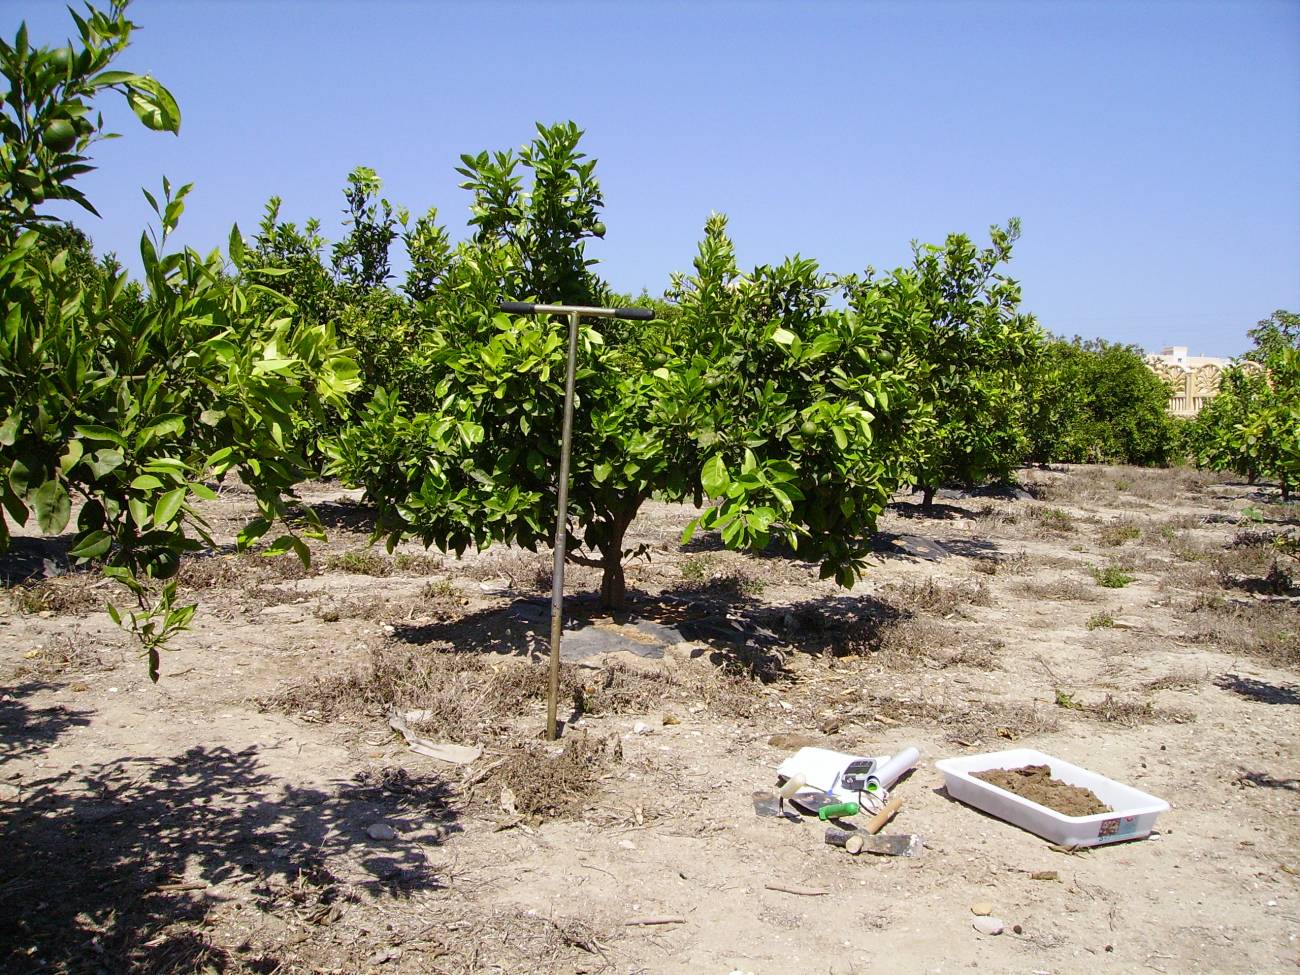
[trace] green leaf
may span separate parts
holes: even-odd
[[[37,518],[37,522],[42,531],[47,534],[57,534],[62,532],[70,519],[71,503],[68,493],[59,481],[50,478],[28,495],[28,501]]]
[[[612,465],[606,462],[602,462],[596,464],[593,468],[593,477],[596,483],[602,483],[608,479],[612,473],[613,469]]]
[[[701,473],[701,483],[704,490],[710,497],[717,497],[725,492],[730,483],[730,478],[721,455],[715,455],[705,463]]]
[[[149,521],[150,515],[147,507],[141,499],[133,497],[127,501],[128,510],[132,520],[138,529],[144,529]]]
[[[69,551],[69,555],[74,558],[87,560],[101,557],[109,551],[112,539],[108,532],[101,530],[94,530],[81,537]]]
[[[9,484],[14,494],[21,497],[27,495],[38,475],[32,469],[27,462],[21,459],[17,459],[12,463],[9,474]]]
[[[94,474],[96,479],[100,479],[122,465],[124,461],[124,456],[120,451],[108,449],[100,449],[88,458],[83,458],[84,462]]]
[[[260,554],[266,557],[276,557],[285,554],[293,549],[296,540],[294,536],[289,534],[285,534],[278,537],[263,550]]]
[[[152,490],[162,487],[162,483],[160,479],[150,474],[141,474],[131,481],[130,488],[134,490]]]
[[[683,532],[680,542],[683,546],[689,543],[694,536],[700,524],[700,518],[690,520]]]
[[[84,444],[79,440],[74,439],[68,442],[65,453],[60,458],[60,469],[62,474],[66,476],[73,467],[81,460],[84,450]]]
[[[248,523],[237,535],[237,544],[240,549],[246,548],[262,537],[271,527],[270,522],[264,518],[258,518]]]
[[[137,116],[146,127],[156,131],[166,131],[178,134],[181,120],[180,111],[175,99],[168,90],[153,78],[145,76],[137,76],[126,81],[128,103]]]
[[[778,344],[784,346],[789,346],[794,342],[797,337],[794,333],[784,328],[778,327],[773,333],[772,338]]]
[[[243,239],[237,224],[233,225],[230,233],[228,245],[230,257],[233,264],[238,268],[243,264],[245,253],[245,248]]]
[[[106,441],[113,443],[125,450],[128,448],[128,443],[120,433],[108,427],[100,425],[75,425],[74,431],[84,438],[89,440]]]
[[[155,526],[161,528],[169,524],[180,509],[188,493],[187,487],[180,487],[167,492],[160,497],[154,509],[153,520]]]
[[[11,446],[15,443],[20,419],[19,415],[15,413],[10,415],[0,426],[0,445],[7,446]]]

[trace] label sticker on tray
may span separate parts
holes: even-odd
[[[1120,837],[1135,834],[1137,830],[1136,817],[1118,817],[1105,820],[1099,824],[1098,837]]]

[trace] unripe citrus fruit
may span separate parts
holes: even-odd
[[[64,119],[54,119],[43,130],[43,142],[49,149],[60,153],[65,152],[75,144],[77,137],[75,128],[71,121]]]

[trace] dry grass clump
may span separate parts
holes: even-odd
[[[368,663],[345,673],[307,678],[266,700],[267,706],[291,713],[309,713],[320,720],[344,720],[383,716],[393,709],[427,711],[418,724],[419,734],[460,742],[472,742],[498,734],[502,720],[519,715],[530,703],[543,699],[547,681],[545,664],[506,660],[493,660],[475,654],[434,651],[422,648],[384,644],[373,648]],[[561,665],[561,696],[572,699],[578,685],[572,665]]]
[[[362,595],[353,597],[330,598],[316,602],[313,612],[315,616],[325,622],[336,622],[342,619],[356,619],[374,621],[397,618],[398,611],[390,611],[391,604],[388,599],[378,595]]]
[[[252,552],[220,555],[198,554],[183,558],[177,579],[180,587],[198,590],[227,589],[247,589],[260,584],[303,579],[318,573],[315,567],[309,569],[293,554],[269,558]]]
[[[986,503],[974,512],[973,518],[989,527],[1018,524],[1019,516],[1015,508],[1002,504]]]
[[[949,701],[907,697],[879,696],[868,699],[868,714],[876,715],[895,722],[942,728],[948,741],[969,745],[977,741],[998,738],[1014,741],[1024,736],[1050,733],[1060,727],[1056,720],[1035,705],[997,702],[984,699],[973,701]]]
[[[993,599],[986,583],[982,580],[962,580],[946,583],[931,576],[919,583],[909,582],[890,583],[882,588],[882,592],[888,594],[895,605],[904,611],[912,613],[951,610],[966,604],[985,607],[993,605]]]
[[[513,807],[521,815],[551,818],[569,815],[578,811],[610,767],[622,759],[621,745],[617,736],[600,737],[570,731],[559,749],[536,742],[524,742],[513,748],[485,779],[484,790],[489,796],[508,788],[513,795]]]
[[[951,629],[933,618],[906,616],[886,622],[879,626],[869,647],[888,667],[904,669],[938,657],[939,651],[947,645],[954,635]]]
[[[1152,502],[1169,503],[1186,496],[1198,497],[1218,479],[1215,473],[1184,466],[1178,466],[1163,469],[1145,468],[1130,468],[1125,479],[1132,481],[1127,491],[1136,497]]]
[[[972,567],[978,572],[988,575],[1006,574],[1011,575],[1023,575],[1030,570],[1032,561],[1027,552],[1022,549],[1016,552],[1001,554],[991,557],[973,559]]]
[[[1076,529],[1074,517],[1062,509],[1055,507],[1032,508],[1030,514],[1036,525],[1038,534],[1044,536],[1063,535],[1073,533]]]
[[[1256,593],[1283,596],[1300,591],[1299,564],[1292,558],[1286,555],[1273,534],[1249,531],[1238,533],[1226,548],[1212,558],[1212,565],[1221,586]]]
[[[1172,540],[1177,533],[1203,528],[1207,525],[1204,515],[1188,512],[1183,512],[1150,522],[1144,531],[1144,535],[1148,541]]]
[[[1206,676],[1184,672],[1174,672],[1144,682],[1142,687],[1145,691],[1152,692],[1168,690],[1173,691],[1181,691],[1190,690],[1201,685],[1206,680]]]
[[[1189,533],[1183,532],[1174,536],[1170,541],[1169,550],[1175,557],[1187,562],[1202,562],[1210,560],[1214,554],[1215,548],[1197,539]]]
[[[35,583],[16,585],[6,591],[10,603],[20,612],[27,614],[37,614],[46,612],[56,615],[84,615],[104,608],[106,599],[95,587],[101,581],[97,577],[75,576],[70,578],[46,579]]]
[[[548,663],[384,643],[372,649],[370,660],[363,666],[341,674],[309,678],[263,701],[266,706],[290,713],[308,713],[317,720],[348,720],[386,716],[392,709],[422,711],[421,719],[413,726],[421,735],[465,743],[488,741],[511,733],[511,723],[545,700]],[[706,663],[669,670],[659,666],[633,667],[615,663],[596,671],[562,662],[560,672],[560,702],[571,702],[574,713],[601,714],[647,713],[658,709],[669,699],[701,704],[716,714],[747,715],[753,712],[755,681],[747,676],[743,661],[726,659],[719,668]]]
[[[998,653],[1005,648],[1005,644],[998,639],[984,642],[963,644],[959,649],[940,660],[940,667],[966,667],[984,672],[1003,669]]]
[[[1215,474],[1188,467],[1156,468],[1124,467],[1109,467],[1102,465],[1077,465],[1070,468],[1066,476],[1055,478],[1043,485],[1042,498],[1059,503],[1079,504],[1083,502],[1122,502],[1131,506],[1137,501],[1166,505],[1186,496],[1198,497],[1217,480]]]
[[[420,575],[438,571],[443,565],[441,557],[400,552],[388,557],[372,548],[360,548],[332,554],[325,560],[325,569],[360,575],[386,577],[397,574]]]
[[[1194,713],[1183,709],[1157,708],[1151,701],[1143,699],[1119,698],[1107,692],[1102,701],[1079,707],[1081,712],[1101,722],[1115,724],[1125,727],[1133,727],[1144,724],[1173,722],[1174,723],[1187,723],[1194,720]]]
[[[1293,525],[1300,525],[1300,504],[1293,500],[1289,503],[1264,503],[1256,506],[1261,518],[1280,524]]]
[[[464,904],[449,914],[445,899],[436,916],[439,951],[435,967],[418,969],[441,975],[468,975],[483,972],[528,972],[545,973],[614,971],[611,946],[619,935],[613,926],[597,927],[592,917],[567,917],[553,911],[543,912],[513,908],[488,909],[463,899]],[[383,970],[362,964],[366,957],[364,953],[358,956],[356,971]],[[418,916],[426,933],[429,907],[425,907]]]
[[[1276,665],[1300,669],[1300,611],[1293,602],[1258,601],[1251,599],[1227,599],[1220,596],[1202,593],[1187,606],[1186,618],[1191,627],[1186,639],[1194,643],[1216,647],[1226,653],[1256,656]]]
[[[1023,594],[1039,599],[1058,602],[1093,602],[1101,598],[1094,588],[1086,585],[1078,580],[1064,575],[1053,579],[1022,582],[1017,588]]]
[[[13,676],[16,680],[57,678],[73,674],[113,670],[117,665],[117,661],[108,659],[101,653],[102,647],[93,644],[79,631],[75,630],[70,634],[53,636],[30,654],[23,657],[13,670]]]
[[[1142,534],[1141,524],[1135,519],[1121,517],[1102,526],[1099,535],[1099,541],[1102,546],[1111,547],[1117,547],[1122,545],[1126,542],[1138,539]]]
[[[324,566],[327,570],[336,571],[352,574],[385,577],[391,575],[394,569],[393,562],[370,549],[355,549],[329,555],[325,561]]]
[[[748,571],[743,565],[722,564],[710,555],[700,555],[687,558],[679,566],[684,586],[677,589],[688,588],[695,597],[728,599],[740,596],[756,596],[761,594],[765,587],[765,580]]]

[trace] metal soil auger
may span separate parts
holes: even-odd
[[[634,308],[606,308],[514,302],[501,302],[499,307],[502,312],[519,315],[552,314],[568,316],[569,328],[559,474],[558,478],[550,641],[550,661],[547,706],[547,740],[557,739],[557,709],[561,635],[563,620],[563,593],[566,539],[567,535],[567,509],[578,327],[580,316],[648,321],[654,318],[654,310]]]

